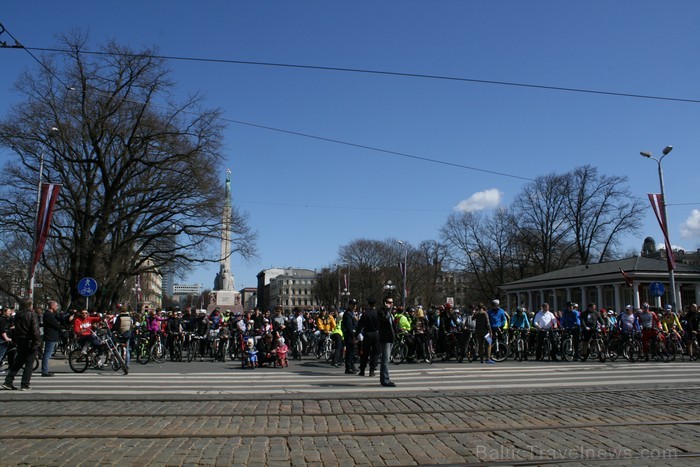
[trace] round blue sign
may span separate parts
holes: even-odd
[[[89,297],[93,296],[96,292],[98,287],[96,280],[90,277],[85,277],[79,281],[77,289],[80,294],[85,297]]]
[[[660,282],[652,282],[649,286],[649,291],[652,296],[656,297],[660,297],[664,295],[665,290],[664,285]]]

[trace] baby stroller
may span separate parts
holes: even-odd
[[[281,336],[278,341],[278,345],[276,349],[276,358],[275,367],[288,367],[288,358],[287,360],[288,347],[285,343],[285,339]]]

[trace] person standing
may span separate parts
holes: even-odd
[[[384,299],[384,305],[379,313],[379,340],[381,351],[380,374],[380,384],[385,387],[394,387],[397,385],[390,380],[389,369],[389,362],[395,337],[394,321],[392,312],[393,308],[393,300],[390,296]]]
[[[355,368],[355,351],[356,341],[355,334],[358,324],[358,319],[356,309],[357,300],[351,299],[348,304],[341,321],[342,334],[345,342],[345,374],[354,374],[358,371]]]
[[[49,371],[49,366],[50,360],[58,344],[62,330],[62,326],[57,315],[59,306],[57,302],[53,300],[49,302],[48,308],[44,314],[43,325],[44,332],[43,336],[44,344],[44,352],[42,360],[41,377],[50,377],[55,376],[53,372]]]
[[[26,300],[22,305],[20,312],[15,316],[15,325],[13,335],[13,339],[17,347],[17,354],[6,376],[5,381],[2,387],[7,390],[17,390],[13,383],[16,375],[23,366],[24,366],[21,382],[21,390],[25,391],[30,390],[30,385],[33,369],[34,359],[41,340],[41,336],[37,316],[32,309],[32,304],[31,300]]]
[[[481,303],[473,314],[474,328],[474,336],[477,348],[477,352],[481,363],[485,362],[484,357],[486,357],[486,363],[491,364],[496,363],[491,358],[491,346],[489,342],[487,342],[486,337],[490,332],[491,328],[491,324],[489,316],[485,306]],[[493,335],[489,337],[493,340]]]
[[[117,312],[118,312],[112,329],[117,335],[117,342],[125,347],[125,364],[128,369],[130,365],[130,348],[133,337],[133,330],[135,326],[134,319],[130,314],[128,309],[124,308],[118,307]]]
[[[356,332],[356,337],[362,335],[362,354],[359,369],[358,376],[365,376],[365,369],[369,362],[369,376],[374,377],[376,369],[379,350],[379,314],[376,308],[376,299],[371,297],[367,299],[367,308],[363,313],[359,320]]]
[[[2,314],[0,317],[0,363],[2,363],[8,349],[12,341],[11,336],[11,325],[12,327],[11,319],[13,311],[10,307],[5,307],[2,312]]]
[[[335,351],[331,363],[335,367],[340,367],[343,359],[344,343],[344,336],[342,328],[342,317],[338,315],[337,310],[333,307],[331,310],[331,315],[335,322],[335,325],[330,336],[335,346]]]
[[[557,361],[554,337],[551,331],[558,328],[558,323],[554,314],[550,311],[548,303],[543,303],[541,308],[535,316],[534,322],[534,326],[538,333],[537,338],[536,357],[538,361],[544,359],[543,348],[544,339],[549,339],[551,346],[550,357],[552,361]],[[573,306],[574,310],[577,307]]]
[[[574,360],[579,360],[581,355],[579,355],[581,324],[580,315],[578,311],[573,308],[573,303],[569,301],[565,304],[565,308],[562,312],[560,323],[565,332],[571,333],[574,352]]]

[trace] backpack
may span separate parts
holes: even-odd
[[[119,325],[117,330],[121,336],[122,335],[131,331],[132,325],[132,321],[131,317],[127,314],[127,315],[120,314],[118,317]]]

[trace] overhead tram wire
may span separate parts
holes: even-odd
[[[513,174],[474,167],[427,157],[360,144],[296,131],[289,130],[238,120],[223,117],[219,117],[220,120],[239,125],[246,126],[317,140],[392,155],[437,164],[458,168],[528,181],[534,181],[534,179]],[[68,50],[56,49],[34,48],[29,48],[22,46],[21,48],[27,51],[27,53],[53,76],[68,90],[76,89],[67,85],[54,73],[50,69],[46,68],[40,60],[28,51],[31,50],[39,50],[43,51],[64,53]],[[171,107],[161,105],[150,102],[150,105],[164,109],[173,110]],[[126,98],[121,98],[126,102],[130,102],[142,105],[146,103]],[[113,54],[90,52],[85,52],[81,51],[80,53],[107,55],[113,55]],[[184,111],[184,113],[199,115],[198,113],[189,111]],[[106,92],[95,88],[95,92]],[[144,55],[132,54],[128,56],[142,56]],[[13,36],[8,32],[13,39],[19,44]]]
[[[700,104],[700,99],[695,99],[611,91],[536,84],[528,83],[470,78],[451,76],[366,69],[283,63],[206,58],[164,55],[151,55],[155,58],[176,61],[185,61],[242,65],[303,69],[321,71],[366,74],[449,81],[516,87],[575,93],[580,93],[609,96]],[[108,52],[92,51],[81,51],[81,53],[96,55],[120,55],[128,57],[139,57],[143,54],[116,54]],[[55,48],[23,47],[28,50],[64,53],[68,50]]]

